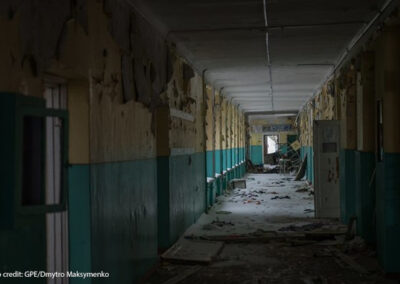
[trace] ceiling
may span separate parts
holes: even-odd
[[[222,93],[239,105],[246,112],[273,112],[298,110],[315,92],[330,73],[348,45],[361,29],[373,18],[384,3],[384,0],[265,0],[266,16],[264,12],[264,0],[128,0],[147,20],[153,24],[170,40],[176,43],[179,52],[199,71],[205,70],[206,81],[217,89],[222,89]]]

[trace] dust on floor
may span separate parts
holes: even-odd
[[[314,215],[314,201],[311,189],[305,181],[294,181],[293,176],[276,174],[250,174],[246,176],[247,189],[241,189],[237,188],[226,192],[224,195],[218,197],[215,205],[210,209],[208,213],[204,213],[195,224],[186,231],[185,235],[213,235],[244,234],[262,230],[266,231],[277,230],[282,227],[294,224],[305,224],[311,222],[319,222],[316,219],[312,219]]]
[[[343,232],[345,228],[333,220],[317,220],[313,218],[313,198],[310,187],[304,182],[293,182],[291,176],[275,174],[253,174],[247,176],[247,189],[234,189],[218,198],[218,202],[207,214],[203,214],[197,223],[190,227],[182,237],[186,239],[213,239],[226,240],[222,249],[210,263],[201,265],[187,262],[180,263],[161,261],[152,274],[141,282],[150,284],[161,283],[188,283],[192,284],[203,283],[261,283],[302,283],[306,284],[355,283],[399,283],[398,279],[394,280],[385,277],[378,264],[375,252],[358,237],[350,239]]]
[[[336,248],[324,245],[313,244],[306,246],[292,246],[285,242],[272,242],[259,244],[246,243],[234,244],[226,244],[223,250],[213,263],[201,266],[196,272],[181,280],[173,283],[183,283],[198,284],[203,283],[262,284],[266,283],[293,284],[297,283],[310,284],[334,284],[341,283],[345,284],[366,283],[399,283],[392,279],[386,279],[380,269],[372,252],[364,249],[358,252],[353,252],[352,257],[367,269],[368,273],[360,273],[338,258],[333,255]],[[174,263],[162,262],[150,278],[143,283],[163,283],[180,275],[194,266]]]

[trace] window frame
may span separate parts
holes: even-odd
[[[61,212],[67,210],[68,196],[68,132],[69,128],[68,115],[68,111],[43,107],[27,106],[19,106],[16,112],[16,146],[16,168],[15,183],[16,187],[15,194],[15,206],[17,214],[41,214],[55,212]],[[43,117],[41,118],[52,117],[58,117],[63,121],[61,155],[61,190],[60,195],[61,199],[59,204],[52,204],[46,205],[45,201],[46,183],[44,182],[40,191],[44,194],[43,196],[42,205],[22,205],[22,189],[23,167],[23,126],[25,116]],[[43,139],[43,146],[46,150],[46,133],[44,130]],[[46,174],[45,165],[42,170],[43,178]],[[45,161],[46,151],[43,151],[43,161]]]

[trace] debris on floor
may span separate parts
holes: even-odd
[[[246,187],[246,180],[244,179],[233,179],[230,181],[231,187],[231,188],[235,189],[237,188],[241,189],[245,189]]]
[[[271,198],[271,200],[280,199],[290,199],[290,196],[286,195],[287,196],[276,196]]]
[[[233,212],[221,210],[219,211],[214,212],[217,214],[230,214]]]
[[[300,223],[305,224],[309,223],[314,214],[312,211],[303,211],[306,209],[314,209],[313,196],[309,196],[305,199],[305,193],[294,192],[300,188],[309,187],[305,181],[294,181],[292,177],[287,175],[273,174],[248,174],[246,177],[246,189],[235,188],[230,190],[226,190],[223,195],[218,196],[218,201],[207,213],[202,215],[195,224],[190,227],[185,234],[198,236],[209,235],[220,235],[245,234],[252,233],[259,229],[267,231],[275,230],[288,225]],[[225,225],[221,227],[212,224],[217,218],[221,221],[232,222],[234,226]],[[289,198],[270,200],[275,196],[289,196]],[[232,212],[229,214],[223,214],[226,212]]]
[[[304,188],[300,188],[295,191],[297,192],[308,192],[309,188],[307,187],[302,187]]]
[[[311,223],[309,224],[299,226],[293,225],[292,225],[285,227],[280,228],[278,231],[311,231],[321,227],[325,225],[322,223]]]
[[[217,255],[223,247],[224,243],[220,242],[199,240],[188,240],[184,238],[181,238],[170,248],[161,256],[163,260],[185,263],[210,263]]]
[[[247,176],[247,189],[232,189],[219,197],[219,201],[207,214],[203,214],[197,223],[193,225],[175,245],[162,256],[162,261],[154,273],[145,283],[151,284],[160,283],[174,284],[229,283],[236,284],[251,283],[301,283],[323,284],[334,283],[382,283],[393,284],[398,282],[387,279],[379,267],[374,251],[366,245],[364,241],[358,237],[348,238],[348,232],[354,230],[355,225],[347,226],[330,219],[313,219],[314,206],[312,194],[305,200],[303,191],[295,192],[301,188],[310,188],[304,181],[293,181],[291,177],[273,174],[255,174]],[[277,194],[275,201],[270,201],[271,194]],[[189,266],[188,263],[205,264],[200,267],[196,265]]]
[[[279,173],[279,167],[280,169],[279,165],[275,165],[265,164],[264,167],[264,173]]]
[[[221,221],[217,219],[218,220],[212,221],[212,223],[211,224],[219,227],[228,226],[234,226],[234,224],[233,223],[229,221],[230,222],[225,221]]]

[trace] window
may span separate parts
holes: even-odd
[[[67,195],[67,139],[68,123],[66,111],[33,106],[21,106],[17,111],[17,134],[16,145],[20,163],[17,163],[16,191],[17,199],[17,210],[21,213],[40,213],[61,211],[65,210]],[[58,134],[57,148],[54,143],[49,144],[49,137],[54,136],[55,130]],[[49,157],[58,156],[58,167],[54,167]],[[57,188],[54,196],[49,196],[49,186]],[[50,186],[49,182],[54,182]],[[56,124],[56,131],[54,128]]]

